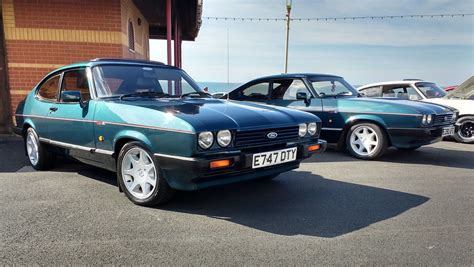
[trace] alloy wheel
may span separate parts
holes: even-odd
[[[362,125],[353,130],[350,137],[350,145],[353,151],[357,154],[361,156],[367,156],[372,154],[378,148],[379,144],[379,137],[375,131],[375,130],[368,126]]]
[[[29,131],[27,135],[26,144],[27,154],[30,161],[32,165],[37,165],[39,160],[39,155],[38,142],[36,137],[33,131]]]
[[[121,169],[123,181],[127,191],[135,197],[139,199],[147,199],[153,192],[157,184],[157,172],[155,164],[146,151],[137,147],[135,147],[127,151],[122,160]]]
[[[467,121],[462,122],[459,128],[459,134],[461,138],[467,140],[465,141],[470,141],[474,140],[474,122],[469,120]]]

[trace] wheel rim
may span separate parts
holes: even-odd
[[[462,122],[459,128],[459,132],[458,130],[459,135],[462,139],[469,140],[474,140],[474,125],[473,121],[465,121],[463,122]]]
[[[121,170],[122,178],[127,191],[135,197],[139,199],[146,199],[152,194],[156,186],[157,176],[156,168],[151,158],[143,149],[137,148],[131,148],[124,156],[122,161]]]
[[[366,126],[358,126],[351,134],[350,139],[350,143],[352,150],[356,153],[361,156],[367,156],[372,154],[378,148],[379,144],[379,137],[375,131],[375,130],[370,127]]]
[[[39,159],[38,144],[37,139],[33,132],[29,132],[27,135],[26,146],[27,150],[27,154],[32,165],[36,165],[37,164]]]

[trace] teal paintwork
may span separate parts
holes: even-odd
[[[233,131],[241,131],[296,126],[300,123],[317,122],[320,126],[321,120],[312,114],[279,107],[273,107],[250,103],[245,103],[207,98],[139,98],[129,99],[96,97],[90,69],[100,65],[112,65],[150,66],[164,68],[175,68],[152,62],[116,60],[101,60],[79,63],[63,67],[47,75],[43,80],[66,71],[76,69],[84,69],[88,76],[91,99],[83,104],[77,103],[61,103],[58,98],[50,103],[37,97],[37,89],[41,87],[42,81],[37,85],[18,108],[16,114],[16,121],[20,132],[24,132],[27,127],[33,127],[37,132],[42,142],[48,142],[68,155],[86,163],[115,171],[117,154],[124,143],[133,140],[138,141],[156,155],[161,168],[170,186],[176,189],[192,190],[204,187],[260,177],[265,174],[273,174],[297,167],[301,159],[310,155],[305,155],[291,166],[283,166],[271,169],[256,170],[240,175],[233,175],[237,167],[222,173],[219,179],[197,182],[193,181],[206,173],[206,160],[226,157],[238,157],[236,162],[242,161],[245,156],[241,149],[232,147],[222,148],[216,144],[208,150],[199,149],[197,142],[197,134],[204,131],[216,131],[226,129]],[[293,146],[317,143],[325,144],[316,137],[305,137],[298,140]],[[268,151],[275,150],[268,146]]]
[[[251,101],[264,104],[281,106],[304,111],[314,114],[321,118],[323,128],[320,137],[331,143],[338,143],[341,149],[345,142],[345,134],[354,123],[362,121],[373,122],[381,126],[386,132],[390,140],[391,145],[398,148],[410,148],[429,144],[441,140],[441,127],[453,125],[454,121],[450,120],[438,125],[422,125],[423,115],[436,115],[452,113],[451,109],[440,105],[422,102],[403,100],[393,101],[395,100],[373,99],[358,97],[358,92],[350,86],[353,96],[343,95],[332,97],[321,97],[311,85],[310,78],[334,78],[344,80],[340,76],[321,74],[303,73],[301,74],[286,74],[264,77],[253,80],[239,87],[228,94],[227,98],[242,101]],[[253,85],[261,83],[268,83],[270,87],[273,82],[283,80],[302,80],[311,95],[310,101],[273,99],[270,88],[266,98],[249,99],[242,96],[241,92]]]

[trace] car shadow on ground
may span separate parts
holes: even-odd
[[[218,220],[224,220],[262,231],[283,235],[306,235],[330,238],[346,234],[366,227],[372,224],[395,217],[430,200],[423,196],[380,188],[327,179],[304,171],[292,171],[282,174],[273,181],[250,181],[205,189],[193,192],[180,192],[167,204],[157,207],[159,209],[177,212],[201,215]],[[51,172],[74,172],[99,182],[117,186],[116,175],[112,172],[79,163],[68,159],[58,158],[56,166]],[[19,166],[27,161],[23,153],[16,152],[9,154],[19,158],[14,160]],[[1,167],[0,172],[7,172],[9,168]],[[329,153],[329,157],[337,157]],[[12,146],[22,145],[21,142]],[[341,157],[338,152],[337,158]]]
[[[471,151],[465,150],[454,150],[435,147],[423,147],[413,151],[404,151],[393,148],[388,149],[386,153],[380,158],[374,161],[410,164],[414,164],[431,165],[449,167],[455,168],[474,169],[474,146],[470,145],[465,145],[473,147]],[[314,156],[304,161],[305,163],[316,162],[342,162],[363,161],[350,156],[348,152],[344,151],[340,152],[328,147],[327,151],[322,154]]]
[[[158,208],[170,211],[197,214],[242,225],[263,231],[281,235],[305,235],[329,238],[340,236],[366,227],[370,225],[399,215],[430,200],[423,196],[368,186],[327,179],[308,172],[298,171],[292,171],[281,175],[273,181],[252,181],[230,185],[215,187],[193,192],[180,192],[170,203]]]

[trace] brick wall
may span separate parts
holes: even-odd
[[[54,0],[1,0],[2,4],[2,10],[10,93],[11,97],[11,109],[14,113],[17,105],[32,88],[44,75],[60,66],[99,57],[148,58],[148,23],[131,0],[64,0],[60,1]],[[135,34],[135,51],[130,51],[128,47],[128,21],[133,21]],[[137,25],[140,18],[141,24]]]

